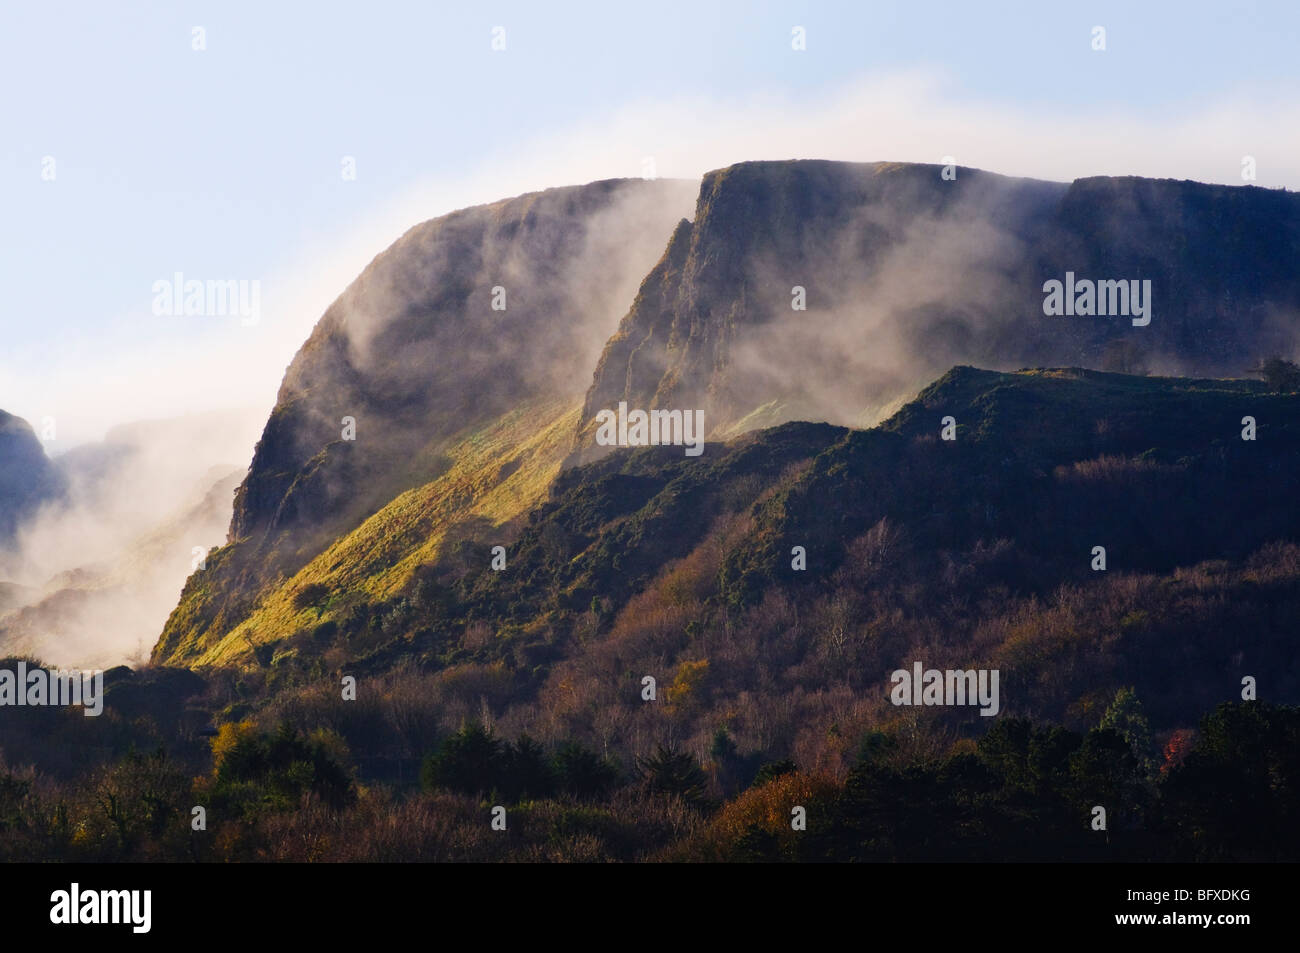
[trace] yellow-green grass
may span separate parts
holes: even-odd
[[[565,402],[542,401],[523,405],[467,435],[445,453],[453,463],[439,478],[401,494],[264,596],[246,619],[187,663],[195,667],[245,663],[254,645],[278,640],[328,620],[344,610],[351,594],[372,602],[390,598],[408,584],[416,568],[436,560],[452,526],[469,519],[483,519],[498,527],[522,514],[542,500],[573,443],[582,407]],[[294,596],[311,584],[324,584],[332,594],[322,608],[297,609]],[[514,462],[514,468],[503,474],[503,469]]]

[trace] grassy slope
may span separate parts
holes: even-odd
[[[450,530],[461,521],[479,519],[499,526],[521,515],[543,498],[564,457],[577,424],[578,409],[553,401],[543,401],[517,409],[465,437],[446,454],[453,462],[449,469],[435,480],[400,495],[354,530],[336,541],[293,576],[267,592],[248,618],[210,644],[187,646],[167,661],[198,666],[245,662],[254,645],[282,638],[292,633],[330,620],[357,596],[376,601],[388,597],[407,583],[416,568],[435,559]],[[295,609],[294,598],[309,584],[325,584],[332,596],[321,608]]]

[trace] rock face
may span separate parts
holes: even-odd
[[[63,482],[56,468],[46,456],[43,447],[29,424],[16,416],[0,411],[0,551],[12,542],[19,527],[38,510],[41,504],[59,498],[64,490]]]
[[[535,193],[453,213],[414,227],[374,260],[329,308],[292,362],[235,500],[228,546],[193,577],[154,651],[162,658],[184,646],[207,644],[241,625],[266,593],[404,493],[445,477],[456,486],[439,494],[447,512],[460,512],[523,465],[519,447],[579,408],[597,356],[680,217],[690,210],[698,184],[668,180],[611,180]],[[515,435],[490,474],[465,475],[466,461],[455,456],[500,440],[502,432]],[[557,439],[566,445],[554,451],[557,468],[575,428],[567,421]],[[445,526],[425,527],[402,544],[413,548]]]
[[[237,495],[230,537],[261,543],[295,529],[306,529],[306,549],[403,490],[439,472],[438,444],[531,399],[581,394],[600,348],[679,215],[689,207],[693,184],[671,181],[610,180],[579,187],[553,189],[457,212],[415,227],[373,262],[329,309],[290,366],[246,479]],[[355,440],[346,439],[344,418],[355,420]]]
[[[1091,178],[1063,184],[1008,178],[965,168],[946,181],[939,166],[792,161],[743,163],[704,176],[693,222],[683,220],[600,359],[584,408],[584,435],[590,447],[595,413],[622,400],[638,408],[702,408],[714,436],[797,418],[861,425],[879,419],[885,406],[956,363],[997,368],[1062,364],[1195,375],[1239,375],[1260,356],[1292,349],[1300,302],[1300,197],[1283,191],[1134,178]],[[1153,317],[1140,328],[1127,315],[1046,317],[1043,283],[1070,273],[1087,280],[1150,280]],[[802,294],[807,310],[791,307]]]

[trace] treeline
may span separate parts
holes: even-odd
[[[59,781],[33,770],[0,769],[0,859],[7,861],[743,861],[1285,861],[1300,856],[1300,709],[1253,702],[1220,705],[1192,732],[1176,733],[1153,759],[1139,704],[1122,694],[1098,726],[1084,733],[1018,718],[998,718],[981,738],[957,740],[938,756],[920,756],[895,733],[874,730],[860,737],[854,766],[838,779],[785,761],[759,765],[738,795],[723,800],[711,795],[711,775],[728,753],[722,743],[708,763],[665,745],[626,766],[573,742],[547,747],[524,736],[508,741],[476,722],[444,738],[424,757],[419,791],[359,782],[342,738],[324,728],[307,734],[286,724],[267,731],[248,721],[226,723],[211,741],[211,768],[196,777],[164,750],[130,753],[77,780]]]

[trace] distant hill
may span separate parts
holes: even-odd
[[[61,493],[26,526],[8,558],[0,563],[0,651],[28,651],[60,663],[114,665],[150,650],[193,564],[195,546],[202,552],[223,540],[229,522],[234,489],[242,478],[255,436],[256,417],[248,411],[231,410],[139,421],[113,428],[102,440],[72,448],[47,463],[48,471]]]
[[[0,551],[11,544],[19,527],[34,515],[42,504],[60,498],[65,489],[64,481],[46,456],[43,448],[29,423],[15,416],[0,410]]]
[[[216,470],[207,473],[189,500],[173,511],[164,514],[111,551],[105,558],[63,571],[36,588],[0,584],[0,653],[35,655],[57,664],[104,668],[148,656],[158,626],[174,602],[193,563],[196,544],[203,551],[220,537],[229,520],[230,500],[245,470]],[[86,524],[86,533],[94,532],[94,526]]]

